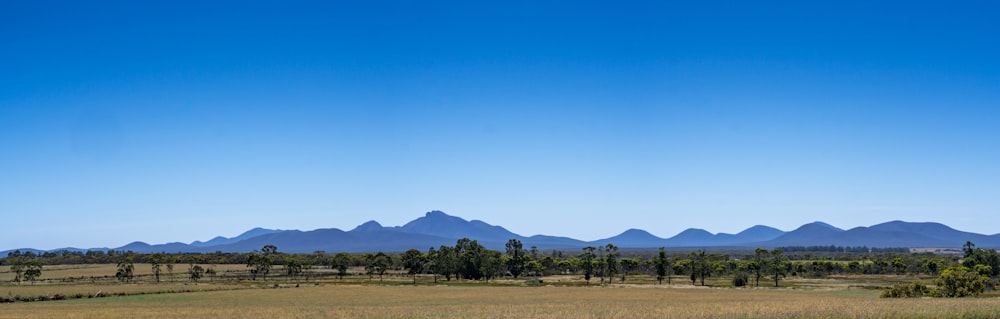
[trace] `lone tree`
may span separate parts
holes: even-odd
[[[24,279],[30,281],[33,285],[35,281],[41,274],[42,270],[42,266],[40,262],[36,261],[31,261],[26,264],[26,267],[24,273]]]
[[[516,280],[526,267],[527,258],[521,242],[517,239],[510,239],[506,244],[506,253],[510,258],[506,260],[507,266],[506,264],[507,269]]]
[[[134,266],[133,262],[132,257],[128,256],[121,260],[117,265],[117,271],[115,277],[120,281],[125,282],[129,282],[133,279],[134,273]]]
[[[407,269],[409,274],[413,276],[413,282],[416,286],[416,275],[423,272],[426,261],[426,259],[423,253],[416,249],[409,249],[402,255],[402,259],[403,267]]]

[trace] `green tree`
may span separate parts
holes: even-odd
[[[686,264],[689,269],[690,279],[692,283],[692,286],[696,285],[699,274],[700,273],[698,268],[699,264],[697,261],[697,253],[691,252],[689,255],[690,260],[688,260]]]
[[[974,244],[968,241],[967,242],[964,247],[965,255],[963,259],[962,265],[970,269],[974,269],[976,265],[982,265],[989,266],[991,270],[990,269],[989,277],[995,277],[1000,276],[1000,254],[995,250],[988,250],[979,248],[975,248]]]
[[[287,256],[285,259],[285,270],[286,274],[290,279],[294,279],[303,272],[304,265],[297,257],[291,256]]]
[[[536,278],[541,276],[545,269],[545,267],[540,260],[532,260],[527,263],[527,270],[528,270],[530,274],[534,275]]]
[[[277,247],[271,244],[267,244],[262,247],[261,252],[266,255],[273,255],[277,253]]]
[[[953,266],[944,270],[935,281],[938,288],[938,294],[944,297],[961,297],[976,296],[983,292],[989,279],[987,276],[970,270],[963,266]]]
[[[438,251],[436,251],[434,247],[429,247],[428,251],[425,255],[425,261],[424,268],[428,271],[433,275],[434,283],[437,283],[439,274],[439,268],[437,264],[439,260]]]
[[[372,255],[371,262],[371,267],[373,272],[379,276],[380,284],[383,280],[383,277],[391,265],[392,263],[391,257],[382,252],[378,252],[376,255]]]
[[[588,284],[594,273],[594,261],[596,257],[595,252],[596,248],[592,246],[587,247],[583,248],[584,253],[579,256],[582,262],[582,267],[584,271],[584,277]]]
[[[480,244],[475,240],[471,240],[467,238],[462,238],[457,241],[456,248],[456,252],[459,262],[459,268],[462,278],[476,280],[482,279],[485,275],[483,272],[485,262],[488,257],[487,253],[487,249]]]
[[[336,269],[337,271],[338,278],[342,280],[347,273],[347,271],[350,265],[350,256],[346,253],[342,252],[335,255],[331,260],[330,265],[332,269]]]
[[[905,274],[907,267],[907,265],[905,261],[900,257],[895,257],[892,262],[892,267],[895,273],[898,274]]]
[[[155,253],[150,257],[150,261],[152,271],[154,276],[155,282],[160,282],[160,275],[162,271],[162,267],[166,257],[163,253]]]
[[[783,254],[783,251],[780,249],[775,249],[770,252],[770,254],[772,257],[770,266],[773,279],[775,283],[775,287],[778,287],[780,278],[786,274],[786,258]]]
[[[416,276],[424,271],[424,267],[426,259],[423,253],[416,249],[409,249],[401,255],[401,260],[404,268],[408,270],[408,274],[412,275],[414,285],[416,285]]]
[[[209,276],[210,280],[210,282],[213,281],[217,273],[215,269],[216,268],[208,268],[206,269],[205,270],[205,274],[207,274]]]
[[[938,274],[939,262],[933,259],[929,259],[925,261],[925,268],[927,269],[930,274]]]
[[[692,266],[692,274],[691,274],[693,285],[695,280],[696,279],[700,279],[700,284],[705,287],[705,279],[710,276],[712,271],[711,263],[711,257],[702,249],[696,253],[692,252],[691,254],[692,260],[691,268]]]
[[[605,246],[605,250],[606,254],[604,260],[605,272],[609,280],[607,281],[610,283],[612,278],[619,272],[618,265],[618,257],[621,255],[618,251],[618,247],[610,243]]]
[[[17,251],[16,255],[9,254],[9,258],[6,258],[6,262],[10,264],[10,271],[16,275],[14,279],[19,285],[22,281],[25,268],[25,263],[24,259],[20,255],[20,251]]]
[[[662,284],[663,279],[666,277],[668,281],[668,286],[670,281],[668,268],[670,267],[670,262],[666,253],[664,247],[660,247],[657,257],[655,260],[655,265],[658,283]]]
[[[525,270],[527,258],[521,242],[517,239],[509,239],[505,246],[506,248],[506,254],[511,257],[507,261],[507,269],[515,279]]]
[[[167,256],[163,259],[166,264],[167,269],[170,280],[173,281],[174,262],[174,258],[171,257],[171,256]]]
[[[454,247],[442,245],[437,251],[434,258],[432,271],[436,273],[445,276],[446,281],[450,281],[453,275],[457,274],[458,270],[458,256]]]
[[[256,276],[260,275],[264,281],[266,279],[266,275],[271,271],[273,264],[271,255],[276,254],[277,248],[273,245],[265,245],[260,252],[253,251],[247,255],[247,267],[250,269],[252,280],[256,280]],[[169,264],[167,269],[171,268]]]
[[[131,256],[127,256],[120,261],[117,265],[116,278],[120,281],[125,282],[129,282],[133,279],[134,273],[134,265],[133,260]]]
[[[264,257],[256,251],[254,251],[247,254],[247,258],[246,267],[248,268],[251,275],[251,279],[255,281],[258,274],[260,270],[257,267],[260,259]]]
[[[759,287],[759,282],[762,277],[764,272],[765,260],[770,254],[768,250],[761,248],[756,248],[754,258],[751,264],[752,271],[754,272],[755,286]]]
[[[42,266],[40,262],[36,260],[26,263],[26,267],[24,273],[24,279],[30,281],[33,285],[36,279],[41,276],[42,270]]]
[[[621,282],[625,282],[626,278],[630,271],[634,270],[636,268],[640,265],[640,260],[633,258],[623,258],[620,260],[621,272]]]
[[[191,264],[190,264],[188,269],[189,279],[194,282],[198,282],[200,278],[204,275],[205,269],[199,265]]]
[[[491,278],[501,275],[506,268],[503,261],[504,256],[499,251],[489,250],[484,250],[483,261],[481,265],[481,273],[482,271],[486,283],[488,283]]]
[[[365,267],[365,274],[369,276],[369,281],[373,280],[374,275],[376,271],[375,270],[375,254],[369,253],[364,253]]]

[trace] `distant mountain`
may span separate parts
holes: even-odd
[[[959,231],[938,223],[914,223],[899,221],[894,221],[866,227],[857,227],[821,240],[825,242],[838,242],[853,246],[885,247],[889,246],[902,247],[959,247],[967,241],[971,241],[982,247],[1000,247],[1000,236],[991,236]]]
[[[189,245],[196,247],[206,247],[230,244],[234,243],[257,236],[281,232],[281,230],[264,229],[264,228],[257,227],[247,231],[233,238],[229,238],[218,236],[206,242],[196,241],[193,242]]]
[[[734,242],[756,242],[773,240],[785,234],[785,232],[772,227],[761,225],[756,225],[735,235]]]
[[[716,239],[715,235],[703,229],[693,228],[689,228],[674,236],[667,239],[669,246],[676,247],[688,247],[705,246],[706,243],[711,243],[710,246],[716,246],[715,243]]]
[[[579,248],[587,246],[589,244],[583,241],[571,238],[554,236],[540,235],[535,235],[530,237],[520,239],[525,247],[529,247],[534,246],[543,247],[547,249],[560,249]]]
[[[771,247],[782,246],[805,246],[830,245],[834,243],[823,240],[833,235],[844,232],[844,230],[819,221],[803,225],[792,231],[784,234],[772,240],[761,242],[762,245],[766,245]]]
[[[144,253],[151,252],[164,252],[168,253],[187,252],[193,251],[194,247],[186,244],[177,242],[157,245],[150,245],[146,243],[137,241],[115,249],[116,250],[140,252]]]
[[[718,247],[769,248],[785,246],[826,246],[911,247],[960,247],[967,241],[972,241],[979,247],[1000,248],[1000,235],[987,235],[958,231],[940,223],[892,221],[867,227],[860,227],[844,230],[822,222],[809,223],[789,232],[762,225],[753,226],[736,234],[712,233],[703,229],[691,228],[665,239],[641,229],[629,229],[615,236],[588,242],[566,237],[539,235],[527,237],[509,231],[503,227],[476,220],[470,221],[438,211],[432,211],[402,226],[386,227],[375,221],[368,221],[349,231],[332,228],[307,231],[255,228],[232,238],[216,237],[206,242],[197,241],[187,244],[177,242],[151,245],[143,242],[135,242],[113,249],[145,253],[158,252],[246,252],[256,250],[268,244],[277,246],[280,252],[307,253],[316,251],[345,252],[402,251],[413,248],[424,251],[429,248],[455,244],[459,238],[468,238],[476,240],[488,248],[502,250],[509,239],[520,239],[524,246],[542,249],[579,249],[586,246],[596,246],[611,243],[621,248],[656,248],[660,247],[685,248]],[[94,250],[109,250],[105,248],[90,249],[64,248],[73,251]],[[45,252],[33,249],[19,249],[39,253]],[[12,250],[0,252],[4,256]]]
[[[364,223],[356,227],[348,232],[356,233],[369,232],[382,231],[387,229],[377,222],[373,220]]]
[[[597,240],[590,243],[596,246],[598,246],[611,243],[619,247],[638,248],[660,247],[666,244],[665,239],[655,236],[644,230],[636,229],[630,229],[618,235],[608,238]]]
[[[893,221],[875,225],[868,228],[879,231],[886,231],[916,233],[925,235],[929,237],[940,241],[949,242],[955,238],[968,238],[968,240],[978,244],[987,245],[994,245],[999,244],[1000,236],[995,235],[991,236],[967,232],[959,231],[942,224],[929,222],[915,223],[899,221]]]
[[[466,238],[475,239],[481,242],[505,242],[512,238],[524,239],[524,237],[513,233],[502,227],[498,226],[494,226],[478,220],[467,221],[459,217],[451,216],[439,211],[432,211],[425,214],[425,216],[416,219],[402,226],[396,227],[395,229],[402,232],[429,235],[450,238]]]

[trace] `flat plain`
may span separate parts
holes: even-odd
[[[0,318],[320,318],[673,318],[855,318],[928,318],[959,317],[996,318],[1000,312],[1000,301],[993,299],[879,299],[876,292],[868,291],[767,289],[629,287],[530,287],[464,286],[392,286],[321,285],[305,287],[213,291],[22,303],[0,305]]]
[[[36,302],[0,303],[0,318],[365,318],[937,318],[952,317],[975,318],[997,318],[1000,313],[1000,298],[937,299],[929,298],[901,299],[879,299],[877,290],[860,289],[840,284],[846,280],[801,281],[782,288],[693,287],[687,282],[675,282],[671,285],[639,284],[528,286],[513,282],[484,284],[479,282],[436,284],[423,277],[418,285],[406,284],[405,277],[395,277],[383,284],[369,281],[318,281],[297,283],[285,280],[272,280],[252,284],[171,282],[128,284],[96,284],[5,286],[7,294],[51,291],[103,289],[109,291],[142,292],[146,294]]]

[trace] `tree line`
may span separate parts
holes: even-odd
[[[958,265],[958,256],[893,252],[882,252],[834,247],[828,250],[853,251],[833,254],[814,254],[806,250],[790,254],[781,249],[757,249],[751,252],[666,251],[662,248],[657,251],[641,250],[622,251],[614,244],[586,247],[576,252],[563,250],[541,252],[535,247],[526,248],[518,239],[510,239],[502,251],[488,249],[475,240],[464,238],[456,241],[454,246],[444,245],[424,251],[413,249],[400,253],[379,252],[367,253],[328,253],[320,251],[309,254],[291,254],[280,252],[272,245],[266,245],[259,250],[246,253],[185,253],[181,254],[141,253],[114,250],[77,252],[73,251],[50,252],[42,254],[11,252],[0,263],[10,266],[17,282],[35,280],[40,274],[42,264],[110,263],[119,265],[115,278],[125,281],[133,280],[134,264],[150,264],[156,282],[165,271],[173,279],[174,264],[188,264],[188,273],[195,281],[203,276],[215,276],[214,268],[200,265],[221,264],[246,264],[249,280],[266,279],[278,265],[282,275],[290,277],[309,276],[312,269],[325,268],[333,270],[332,275],[342,278],[348,274],[348,269],[362,269],[369,279],[382,279],[387,272],[404,272],[413,276],[424,274],[433,275],[434,280],[490,280],[501,277],[518,278],[529,277],[538,282],[542,276],[559,274],[582,275],[587,284],[594,280],[602,284],[615,281],[624,282],[631,275],[654,275],[661,284],[665,279],[669,285],[675,277],[686,277],[694,284],[704,285],[708,277],[733,277],[733,285],[761,285],[761,280],[767,280],[778,286],[782,277],[791,276],[820,278],[831,275],[850,274],[913,274],[936,275],[949,267]],[[982,259],[989,263],[992,257],[976,257],[986,253],[966,255],[965,261]],[[992,277],[1000,270],[1000,265],[990,267]]]

